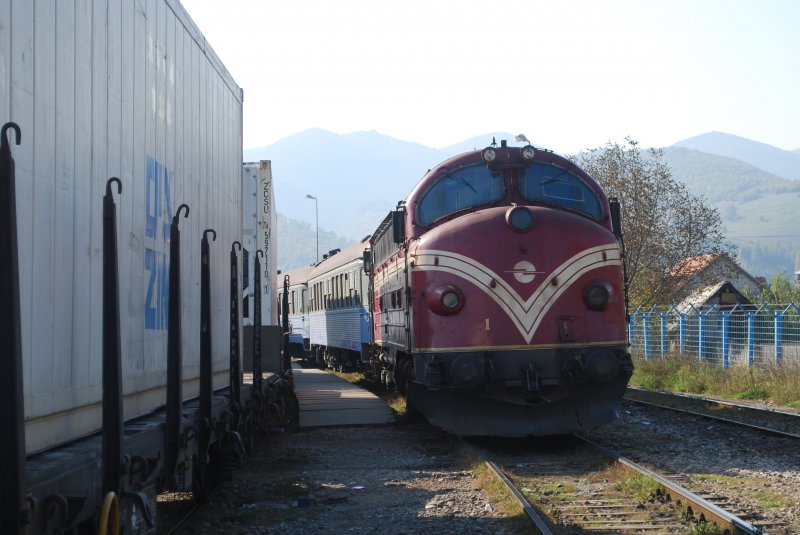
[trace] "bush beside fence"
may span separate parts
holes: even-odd
[[[646,359],[673,354],[694,357],[701,361],[727,368],[735,365],[752,366],[772,364],[790,364],[800,365],[800,307],[794,303],[779,305],[737,305],[733,307],[722,307],[718,305],[696,308],[692,306],[682,312],[674,305],[667,307],[640,307],[630,311],[629,338],[632,353]]]

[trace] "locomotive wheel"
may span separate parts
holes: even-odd
[[[395,384],[399,393],[405,397],[407,397],[407,393],[414,374],[413,365],[413,361],[407,357],[399,360],[395,369]]]

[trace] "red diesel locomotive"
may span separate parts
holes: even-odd
[[[633,367],[627,350],[625,289],[618,203],[609,200],[597,182],[566,158],[532,146],[513,147],[493,145],[453,157],[428,172],[395,211],[390,213],[370,239],[371,249],[365,253],[365,266],[372,279],[371,309],[375,342],[386,383],[394,384],[413,407],[423,413],[431,423],[459,435],[516,436],[560,434],[590,430],[615,419]]]

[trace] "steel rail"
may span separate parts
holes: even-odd
[[[188,503],[187,512],[180,513],[179,519],[174,523],[169,526],[164,526],[165,532],[164,530],[165,535],[178,535],[190,522],[194,520],[202,509],[203,503],[199,503],[193,498],[189,505]],[[216,489],[211,492],[210,497],[218,495]],[[159,534],[161,531],[159,528]]]
[[[671,406],[652,401],[625,396],[625,400],[644,405],[652,406],[700,417],[750,428],[761,432],[798,439],[800,439],[800,434],[783,431],[750,423],[683,408]],[[742,410],[754,414],[760,412],[775,415],[782,417],[800,419],[800,415],[787,412],[755,408],[750,406],[701,397],[696,397],[670,393],[654,392],[643,389],[628,388],[634,392],[640,392],[655,396],[669,396],[696,402],[719,405]]]
[[[514,485],[506,475],[501,471],[499,467],[486,456],[481,449],[472,444],[465,442],[505,486],[511,492],[525,512],[531,520],[541,535],[554,535],[544,520],[536,511],[524,496]]]
[[[656,481],[671,501],[676,502],[680,501],[691,506],[693,512],[701,514],[705,520],[714,522],[722,527],[732,529],[731,533],[762,534],[761,530],[699,496],[652,471],[597,444],[582,436],[577,436],[591,447],[620,463]]]

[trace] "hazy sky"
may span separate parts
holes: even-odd
[[[800,148],[800,0],[579,1],[363,0],[182,0],[183,4],[245,93],[244,148],[258,147],[314,126],[340,133],[368,130],[438,148],[493,130],[525,134],[534,143],[566,154],[633,136],[644,146],[662,146],[715,129],[792,150]]]

